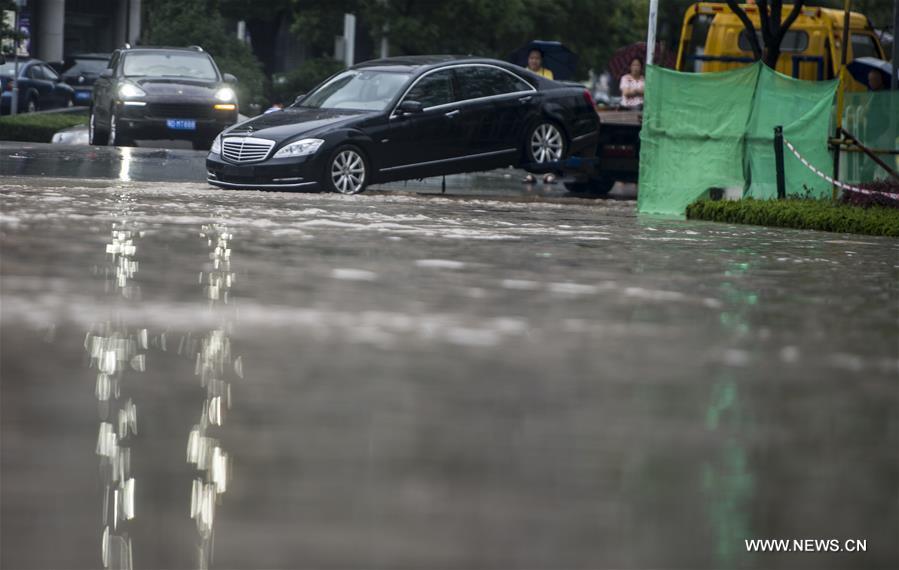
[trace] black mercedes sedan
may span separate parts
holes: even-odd
[[[98,145],[108,144],[116,146],[132,145],[135,139],[178,139],[191,141],[195,149],[208,149],[218,133],[238,120],[238,98],[232,86],[237,80],[233,75],[221,73],[210,55],[197,46],[189,48],[127,47],[114,52],[106,69],[102,71],[94,84],[89,123],[89,136],[91,144]]]
[[[214,141],[206,162],[208,183],[222,188],[324,190],[348,194],[361,193],[369,184],[548,162],[574,155],[592,156],[597,143],[599,124],[590,93],[582,87],[548,80],[502,61],[467,57],[420,56],[367,61],[333,76],[283,110],[268,113],[225,129]]]

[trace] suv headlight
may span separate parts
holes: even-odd
[[[222,139],[221,134],[217,135],[212,144],[210,150],[210,154],[221,154],[222,146]]]
[[[126,99],[146,96],[146,92],[139,87],[131,83],[123,83],[119,85],[117,92],[120,98]]]
[[[283,147],[275,154],[274,158],[280,158],[306,156],[313,154],[320,148],[324,141],[321,139],[304,139],[290,143]]]
[[[218,101],[225,102],[232,102],[236,100],[236,95],[233,89],[229,87],[223,87],[216,92],[215,97]]]

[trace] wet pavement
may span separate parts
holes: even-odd
[[[0,568],[45,568],[560,569],[897,568],[899,556],[899,240],[637,217],[633,201],[569,199],[558,188],[521,189],[516,172],[450,179],[445,197],[435,181],[389,186],[361,196],[220,191],[199,183],[175,182],[194,151],[167,151],[160,181],[142,182],[151,160],[130,162],[127,175],[115,181],[78,173],[89,166],[50,161],[44,149],[22,158],[0,157],[0,294],[2,469],[0,484]],[[747,553],[744,539],[865,539],[864,553]],[[21,176],[6,169],[15,160],[65,176],[85,176],[81,181]],[[122,168],[115,149],[100,149],[95,160]]]

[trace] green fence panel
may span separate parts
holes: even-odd
[[[744,182],[743,167],[743,141],[752,106],[753,96],[760,68],[754,65],[727,72],[699,74],[678,72],[654,66],[647,68],[640,162],[638,212],[683,215],[687,206],[712,187],[742,187]]]
[[[776,173],[773,142],[775,126],[784,126],[784,138],[792,143],[801,155],[820,170],[830,173],[833,165],[832,153],[828,151],[828,139],[830,131],[830,116],[838,81],[810,81],[791,78],[760,64],[760,75],[747,132],[745,152],[745,170],[746,184],[744,196],[759,199],[776,198]],[[784,164],[787,196],[830,197],[832,185],[809,170],[785,148]]]
[[[785,135],[810,162],[823,170],[829,170],[832,160],[827,147],[831,112],[837,81],[813,82],[794,79],[775,72],[759,62],[733,71],[713,73],[682,73],[651,66],[647,70],[644,118],[641,142],[638,212],[683,215],[687,206],[712,188],[738,188],[746,197],[776,198],[776,176],[773,145],[774,126],[783,125]],[[785,166],[788,195],[828,196],[831,187],[786,151]]]
[[[844,128],[867,147],[879,150],[899,150],[899,91],[880,91],[874,92],[846,93],[845,100],[843,122]],[[841,152],[840,175],[841,180],[851,183],[862,183],[888,178],[888,173],[867,156],[860,153]],[[882,153],[878,157],[899,172],[899,155]]]

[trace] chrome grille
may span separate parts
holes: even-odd
[[[264,160],[268,155],[275,143],[276,142],[270,140],[251,137],[225,137],[222,143],[222,157],[231,162],[240,163],[252,162]]]

